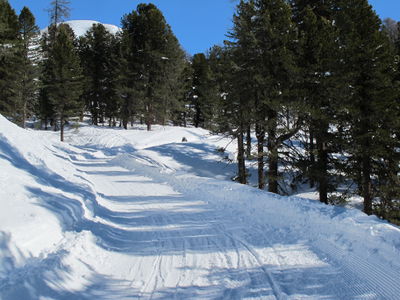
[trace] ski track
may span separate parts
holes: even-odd
[[[341,248],[323,237],[311,237],[297,228],[278,228],[267,222],[261,223],[246,215],[240,215],[226,206],[221,206],[205,199],[215,196],[203,189],[209,179],[195,177],[173,169],[166,164],[130,147],[131,154],[122,156],[118,146],[127,142],[123,136],[106,132],[102,138],[108,142],[103,147],[116,149],[108,150],[87,146],[91,143],[96,144],[96,132],[94,128],[84,146],[76,146],[71,150],[64,150],[86,184],[80,195],[82,199],[94,212],[94,216],[87,216],[77,204],[68,206],[66,212],[55,211],[66,226],[65,230],[77,234],[76,238],[69,236],[57,246],[55,252],[46,254],[40,259],[31,259],[23,267],[14,269],[7,278],[0,278],[0,290],[7,289],[63,266],[81,265],[82,269],[71,271],[69,277],[98,278],[104,280],[94,285],[96,291],[89,290],[82,294],[72,292],[48,294],[56,299],[126,299],[361,299],[400,299],[400,274],[383,268],[352,252]],[[60,284],[59,289],[66,289],[68,280],[64,277],[64,285]],[[91,245],[86,236],[91,236]]]
[[[392,293],[399,290],[395,274],[386,274],[362,259],[349,256],[332,244],[324,243],[325,247],[310,241],[309,245],[298,245],[306,251],[313,251],[317,258],[325,258],[322,273],[322,280],[317,283],[325,287],[326,295],[297,293],[295,286],[289,289],[292,269],[284,267],[290,265],[271,242],[279,240],[279,236],[268,228],[247,228],[248,224],[241,224],[239,220],[233,219],[229,212],[224,212],[208,203],[203,204],[209,208],[204,212],[194,216],[198,219],[190,219],[188,215],[182,214],[180,223],[204,224],[203,228],[198,228],[197,236],[190,237],[178,228],[172,237],[159,231],[151,233],[157,247],[156,253],[143,257],[134,255],[130,273],[131,278],[127,278],[131,283],[141,281],[143,286],[131,286],[138,291],[131,299],[176,299],[199,298],[206,299],[311,299],[326,298],[339,299],[344,295],[350,299],[396,299],[397,295]],[[169,176],[173,171],[165,165],[147,157],[131,155],[139,164],[143,163],[147,166],[135,172],[146,183],[168,185],[171,180],[160,183],[160,178]],[[102,170],[113,169],[112,157],[107,159],[84,160],[85,168],[80,160],[78,165],[87,181],[93,185],[95,190],[105,182],[100,171],[96,172],[99,164],[103,165]],[[132,199],[137,196],[127,182],[122,182],[134,172],[126,169],[126,175],[114,176],[110,178],[112,182],[107,186],[108,194],[102,194],[100,203],[110,209],[116,206],[116,201],[107,199],[119,194],[123,191],[130,191]],[[171,203],[162,201],[163,195],[157,195],[161,198],[154,207],[156,213],[151,218],[150,227],[161,228],[176,223],[176,216],[169,211]],[[197,199],[191,199],[192,195],[181,194],[182,190],[191,189],[186,180],[180,181],[175,176],[171,188],[181,190],[172,207],[189,208]],[[126,229],[135,229],[135,223],[119,224],[115,222],[114,226]],[[126,207],[134,207],[135,214],[140,211],[135,203],[128,200],[122,204]],[[152,179],[153,174],[145,171],[148,166],[153,166],[154,172],[161,174]],[[252,245],[253,239],[248,237],[257,236],[262,243],[256,247]],[[307,278],[307,266],[300,266],[304,269],[301,273]],[[324,274],[336,274],[332,279]],[[151,271],[145,269],[151,264]],[[334,280],[324,284],[324,280]],[[172,248],[174,253],[169,253]],[[310,272],[318,272],[317,269]],[[313,278],[319,277],[314,274]]]

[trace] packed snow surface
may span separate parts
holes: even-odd
[[[317,202],[293,197],[282,197],[231,182],[236,166],[223,157],[234,158],[234,144],[230,143],[225,153],[216,152],[216,148],[225,147],[230,141],[200,129],[155,126],[150,133],[139,126],[126,131],[101,127],[82,126],[68,130],[65,143],[58,142],[58,133],[20,129],[0,116],[0,299],[253,299],[400,299],[400,229],[356,210],[322,205]]]
[[[93,25],[94,24],[101,24],[100,22],[91,20],[70,20],[72,21],[68,21],[62,22],[69,25],[72,29],[77,37],[79,37],[84,36],[87,32]],[[110,24],[103,24],[107,31],[113,34],[117,33],[121,30],[118,26]],[[42,33],[47,32],[48,28],[42,29]]]

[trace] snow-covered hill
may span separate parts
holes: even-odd
[[[92,24],[99,24],[101,23],[96,21],[90,20],[73,20],[69,21],[63,22],[69,25],[73,30],[76,36],[79,37],[85,35],[88,30],[94,25]],[[118,33],[121,29],[117,26],[110,24],[103,24],[108,31],[113,34],[114,34]],[[41,31],[42,33],[47,32],[48,28],[46,28]]]
[[[58,133],[19,129],[0,115],[0,299],[271,299],[397,299],[400,294],[400,229],[356,210],[328,206],[295,197],[281,197],[229,181],[236,168],[215,149],[230,142],[201,129],[154,126],[152,133],[139,126],[127,131],[100,127],[84,126],[67,131],[66,143],[58,143]],[[233,159],[234,144],[227,149]]]

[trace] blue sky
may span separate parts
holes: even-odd
[[[151,1],[129,0],[71,0],[72,8],[71,19],[86,19],[99,21],[105,23],[120,25],[121,17],[125,14],[130,12],[136,8],[137,4],[145,2],[151,2],[158,6],[163,13],[184,48],[188,53],[192,54],[205,51],[215,44],[220,44],[225,38],[227,32],[230,28],[236,0],[157,0]],[[49,7],[50,0],[8,0],[13,8],[19,13],[23,6],[29,7],[37,19],[37,23],[41,28],[46,27],[49,19],[45,9]],[[400,21],[400,0],[369,0],[381,18],[389,17]]]

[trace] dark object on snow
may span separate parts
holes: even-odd
[[[187,141],[186,137],[183,137],[182,140],[182,142],[187,142]]]

